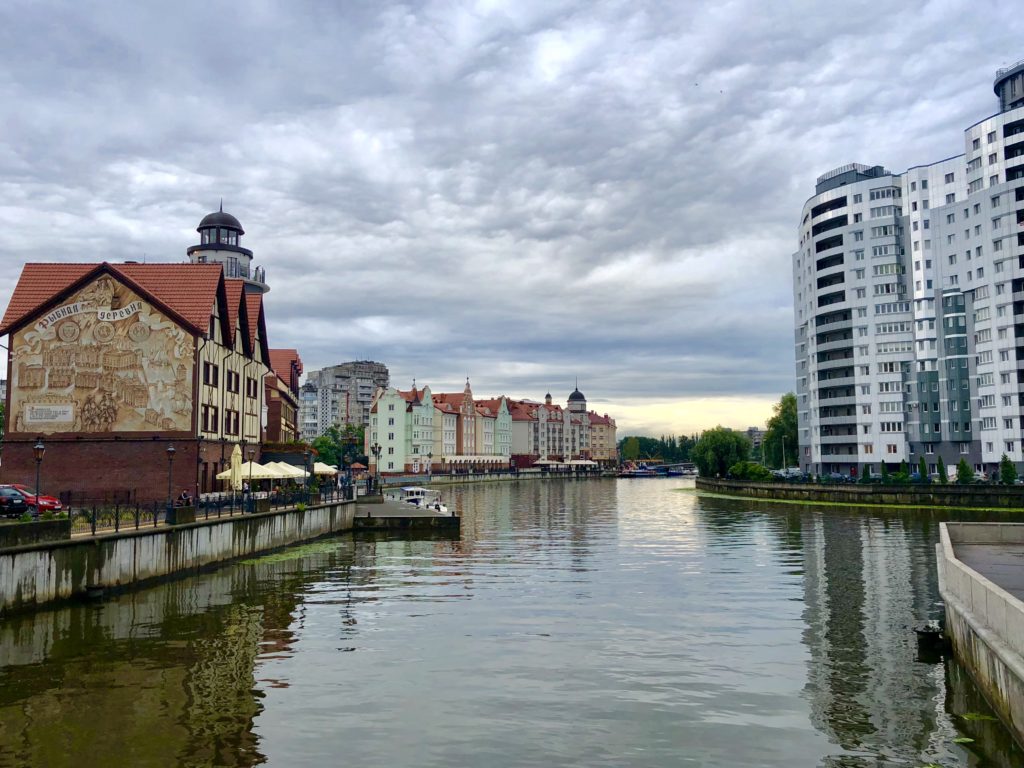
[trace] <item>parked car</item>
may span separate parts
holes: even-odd
[[[26,485],[14,483],[10,486],[23,494],[31,510],[35,510],[40,513],[51,512],[59,512],[63,510],[63,506],[60,500],[55,497],[40,494],[37,503],[35,490]]]
[[[28,511],[29,507],[25,498],[21,492],[10,486],[0,487],[0,516],[11,518],[18,518]]]

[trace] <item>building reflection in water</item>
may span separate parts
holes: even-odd
[[[252,723],[261,710],[254,671],[261,659],[289,653],[295,632],[301,629],[301,598],[319,570],[346,566],[351,556],[351,540],[336,539],[256,561],[247,567],[231,567],[103,601],[7,617],[0,624],[0,766],[96,766],[129,765],[251,766],[264,762]],[[324,551],[302,555],[308,549]]]
[[[805,506],[768,505],[707,497],[701,500],[707,530],[725,547],[730,538],[757,520],[772,529],[780,553],[803,579],[803,640],[808,652],[806,694],[813,725],[839,748],[822,764],[839,768],[905,763],[908,759],[945,764],[1024,766],[1024,757],[1001,724],[983,720],[972,723],[979,734],[970,733],[963,713],[987,711],[987,706],[961,667],[954,660],[920,661],[913,629],[942,616],[933,549],[938,539],[938,520],[909,513],[880,516],[834,509],[820,512]],[[965,735],[977,741],[969,746],[956,745],[953,740]]]

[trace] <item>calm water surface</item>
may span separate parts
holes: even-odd
[[[17,617],[0,623],[0,766],[251,766],[850,766],[1020,766],[1024,760],[998,722],[976,718],[989,712],[957,664],[919,661],[911,628],[940,615],[933,557],[939,524],[933,519],[757,503],[700,496],[671,479],[506,484],[444,491],[465,518],[459,540],[338,537],[106,601]]]

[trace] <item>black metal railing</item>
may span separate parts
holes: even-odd
[[[59,495],[70,519],[72,535],[93,535],[165,525],[168,508],[166,501],[139,502],[134,491],[107,494],[101,498],[66,492]],[[203,497],[192,507],[196,520],[206,520],[261,512],[312,506],[354,500],[356,488],[353,484],[314,490],[299,488],[263,491],[210,494]],[[178,510],[190,508],[174,504],[171,508]]]

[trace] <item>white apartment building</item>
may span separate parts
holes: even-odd
[[[342,426],[349,424],[365,427],[369,425],[371,408],[375,394],[380,387],[386,389],[389,385],[389,372],[384,364],[371,361],[351,361],[308,373],[300,392],[299,421],[302,439],[312,440],[321,435],[331,426]]]
[[[815,193],[803,206],[793,266],[796,369],[801,467],[812,473],[840,472],[860,475],[905,460],[915,468],[922,456],[932,473],[940,456],[950,468],[963,457],[978,471],[994,472],[1004,452],[1021,468],[1024,398],[1024,346],[1024,64],[998,71],[994,86],[1002,111],[966,129],[963,154],[895,174],[879,166],[849,164],[818,177]]]

